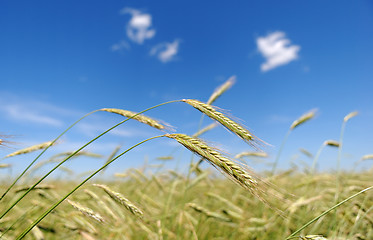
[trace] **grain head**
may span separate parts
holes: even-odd
[[[193,99],[183,99],[182,101],[192,106],[206,115],[212,119],[218,122],[228,129],[230,131],[238,136],[253,147],[257,147],[257,143],[260,141],[263,142],[258,138],[257,138],[244,127],[239,124],[226,116],[222,113],[218,111],[213,107],[212,106]]]
[[[121,194],[110,189],[108,186],[100,184],[94,184],[94,186],[98,187],[104,190],[113,200],[122,205],[134,215],[137,217],[141,218],[143,217],[143,213],[140,209],[127,199],[121,195]]]
[[[186,148],[207,160],[211,164],[216,168],[228,176],[232,180],[236,183],[248,190],[255,195],[258,196],[259,186],[258,188],[258,183],[254,176],[253,176],[239,165],[225,157],[211,147],[205,144],[202,140],[195,138],[189,136],[184,134],[167,134],[164,136],[174,139]]]
[[[290,127],[291,131],[292,130],[302,124],[310,120],[315,117],[317,110],[315,109],[312,110],[302,115],[301,117],[294,121]]]
[[[102,111],[103,111],[115,113],[123,116],[128,118],[133,117],[133,119],[134,119],[140,122],[148,125],[155,128],[162,130],[166,128],[166,126],[160,123],[160,121],[154,119],[147,116],[141,114],[137,115],[138,113],[126,110],[114,108],[103,108],[99,110]]]
[[[348,114],[344,117],[344,122],[346,122],[350,119],[358,115],[359,112],[358,111],[354,111]]]
[[[213,102],[225,92],[231,88],[234,84],[236,80],[236,76],[232,76],[223,84],[216,89],[210,97],[208,101],[207,100],[207,104],[211,105]]]

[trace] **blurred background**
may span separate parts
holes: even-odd
[[[248,159],[247,164],[257,171],[269,170],[291,124],[308,110],[318,109],[315,117],[292,131],[283,148],[278,167],[284,169],[296,166],[302,169],[310,165],[325,140],[339,140],[344,117],[355,110],[358,115],[346,122],[341,153],[341,163],[344,170],[363,170],[372,167],[372,160],[356,164],[364,155],[373,153],[373,79],[373,4],[369,1],[286,1],[235,2],[219,1],[214,3],[197,1],[75,1],[0,1],[0,133],[9,143],[4,143],[0,150],[3,156],[22,148],[54,139],[71,124],[90,111],[102,108],[119,108],[138,112],[162,102],[186,98],[197,99],[206,102],[215,89],[231,77],[236,76],[235,84],[213,104],[225,110],[257,136],[269,144],[261,147],[270,157],[260,162]],[[114,130],[88,147],[87,151],[103,155],[101,159],[83,158],[75,159],[66,164],[77,174],[99,168],[118,145],[124,150],[144,139],[164,133],[132,120]],[[188,167],[192,155],[170,139],[158,139],[140,146],[113,163],[105,172],[109,175],[133,167],[161,163],[155,158],[172,154],[174,160],[167,162],[167,166],[182,171]],[[105,112],[98,112],[85,119],[67,133],[43,158],[62,152],[75,150],[106,129],[123,120],[121,116]],[[201,113],[184,103],[172,103],[147,112],[147,115],[166,122],[173,126],[176,132],[192,135],[199,130]],[[256,151],[243,141],[219,126],[200,137],[233,157],[243,151]],[[39,153],[33,153],[1,160],[1,163],[12,164],[12,169],[0,169],[2,175],[20,173]],[[338,148],[325,147],[320,154],[318,168],[323,171],[335,171],[337,166]],[[205,117],[201,126],[206,126],[213,121]],[[314,156],[308,157],[305,150]]]

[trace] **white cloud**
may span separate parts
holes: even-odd
[[[1,111],[2,110],[10,117],[14,119],[24,121],[37,123],[50,125],[53,126],[62,126],[63,124],[61,121],[52,117],[47,116],[40,112],[39,111],[30,109],[24,106],[13,104],[15,105],[9,105],[1,107]]]
[[[267,71],[282,65],[288,64],[290,62],[298,58],[298,51],[300,50],[300,46],[294,45],[290,45],[290,40],[286,38],[284,32],[277,31],[268,35],[265,37],[261,37],[257,38],[257,45],[258,49],[262,55],[266,58],[266,62],[261,65],[261,71]]]
[[[111,48],[112,51],[119,51],[125,49],[129,49],[130,47],[128,43],[125,41],[123,40],[119,42],[120,43],[114,44],[112,45]]]
[[[160,61],[165,62],[167,62],[173,60],[177,54],[179,49],[179,40],[174,40],[174,42],[170,43],[162,43],[152,48],[150,52],[150,55],[156,55]]]
[[[56,127],[64,126],[64,122],[60,118],[68,116],[81,116],[83,113],[62,108],[43,101],[27,98],[21,97],[10,93],[4,92],[0,92],[0,116],[3,117],[21,122],[43,124]]]
[[[146,39],[150,39],[154,37],[156,32],[155,29],[151,29],[152,23],[152,16],[149,14],[143,13],[140,11],[135,9],[129,8],[125,8],[121,10],[121,14],[127,14],[127,13],[132,15],[132,17],[126,27],[127,35],[131,40],[139,44],[142,44]]]

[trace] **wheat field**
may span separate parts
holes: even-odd
[[[2,179],[0,191],[1,195],[0,239],[156,239],[256,239],[312,239],[316,240],[329,239],[373,239],[373,190],[373,170],[343,172],[339,167],[335,171],[317,172],[315,168],[320,153],[325,146],[339,148],[338,165],[341,155],[344,129],[348,120],[357,115],[357,111],[346,115],[342,126],[341,137],[338,141],[331,140],[325,141],[314,158],[312,166],[307,169],[298,169],[278,170],[277,166],[282,150],[291,132],[314,117],[316,110],[308,112],[292,123],[271,166],[271,171],[257,172],[238,160],[246,157],[267,158],[268,154],[260,151],[265,142],[211,104],[233,85],[236,78],[232,77],[224,84],[213,92],[207,103],[192,99],[176,100],[160,104],[140,112],[119,109],[105,108],[94,111],[81,118],[54,140],[18,150],[3,157],[1,167],[5,169],[12,167],[10,163],[13,156],[28,158],[28,153],[37,151],[41,152],[20,175]],[[72,171],[62,165],[67,161],[79,156],[91,158],[101,157],[83,150],[84,148],[127,120],[137,121],[159,130],[161,134],[142,141],[120,153],[116,148],[101,168],[84,176],[84,180],[75,175],[69,175],[69,179],[56,179],[48,176],[56,170]],[[196,161],[192,159],[187,170],[180,172],[173,169],[159,168],[156,172],[153,165],[146,163],[140,168],[132,169],[117,173],[109,179],[93,178],[100,172],[129,151],[146,142],[158,138],[174,139],[180,148],[185,148],[201,159]],[[73,152],[61,153],[43,162],[38,159],[56,144],[61,136],[81,120],[98,111],[103,111],[123,115],[124,120],[91,140]],[[187,104],[215,122],[202,129],[197,129],[195,134],[191,136],[181,133],[169,133],[170,126],[143,114],[154,108],[176,102]],[[228,157],[222,152],[206,143],[200,135],[208,131],[212,131],[216,125],[221,125],[251,147],[254,151],[237,154],[235,159]],[[48,163],[55,163],[54,167],[44,176],[33,175],[30,173]],[[175,156],[155,157],[162,161],[173,161]],[[0,139],[0,145],[8,144],[5,136]],[[360,161],[368,160],[373,157],[369,154],[362,157]]]

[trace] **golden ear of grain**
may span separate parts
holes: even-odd
[[[182,101],[192,106],[206,115],[220,123],[229,130],[238,136],[253,147],[258,148],[257,146],[257,142],[259,141],[264,142],[257,138],[241,125],[234,121],[229,118],[222,113],[218,111],[213,107],[212,106],[193,99],[183,99]]]
[[[9,164],[0,164],[0,169],[7,168],[9,168],[13,165]]]
[[[362,158],[362,160],[366,160],[373,159],[373,154],[366,154],[368,155],[364,155]]]
[[[291,131],[292,130],[302,124],[310,120],[315,117],[317,110],[318,109],[314,109],[304,114],[298,119],[294,121],[290,127]]]
[[[5,140],[10,138],[13,136],[0,134],[0,147],[8,147],[9,145],[13,145],[14,143],[15,142],[11,142],[7,140]]]
[[[217,98],[221,96],[221,95],[232,87],[236,80],[236,76],[232,76],[223,84],[216,89],[210,97],[208,101],[207,100],[207,104],[211,105]]]
[[[350,119],[358,115],[359,112],[358,111],[354,111],[348,114],[344,117],[344,122],[346,122]]]
[[[303,237],[301,236],[300,238],[303,240],[327,240],[329,239],[325,238],[321,235],[307,235]]]
[[[257,196],[259,189],[257,180],[237,164],[227,158],[223,156],[218,152],[214,150],[199,139],[190,137],[190,136],[183,134],[166,134],[165,136],[169,138],[174,139],[188,149],[193,152],[204,158],[216,168],[227,175],[231,180],[232,180],[246,189],[247,189],[252,193]]]
[[[211,130],[217,126],[217,123],[215,122],[211,124],[200,130],[191,136],[194,137],[198,137],[206,132]]]
[[[78,203],[70,200],[68,200],[66,201],[76,209],[85,215],[96,220],[97,221],[102,223],[105,222],[104,218],[99,214],[94,212],[94,211],[88,208],[84,207]]]
[[[225,217],[215,212],[212,212],[194,203],[189,203],[185,205],[191,208],[197,212],[198,212],[207,216],[208,217],[214,218],[222,221],[229,222],[232,220],[230,219]]]
[[[28,153],[43,149],[44,149],[51,145],[52,143],[52,141],[47,141],[49,142],[46,142],[39,144],[28,147],[14,152],[5,156],[4,158],[12,157],[14,156]]]
[[[155,128],[162,130],[166,128],[167,127],[159,122],[159,121],[141,114],[134,117],[133,116],[137,114],[138,113],[126,110],[113,108],[103,108],[99,110],[102,111],[103,111],[115,113],[126,117],[128,118],[133,117],[133,119],[134,119],[140,122],[148,125]]]
[[[175,158],[172,156],[162,156],[155,158],[158,160],[165,161],[169,160],[173,160]]]
[[[311,153],[307,150],[303,148],[300,148],[299,150],[308,157],[311,158],[313,158],[313,154]]]
[[[115,220],[119,220],[118,216],[109,208],[105,202],[101,200],[101,198],[96,195],[96,194],[89,190],[85,189],[84,188],[84,192],[87,194],[96,201],[98,206],[100,206],[100,209],[102,209],[107,213],[112,216]]]
[[[338,141],[332,140],[326,140],[323,144],[326,146],[339,147],[340,145]]]
[[[93,184],[93,185],[102,189],[115,201],[122,205],[134,215],[137,217],[141,218],[143,217],[143,213],[140,209],[127,199],[121,195],[121,194],[110,189],[108,186],[100,184]]]
[[[264,152],[242,152],[238,154],[235,157],[236,159],[241,158],[245,156],[263,157],[264,158],[268,157],[268,154]]]

